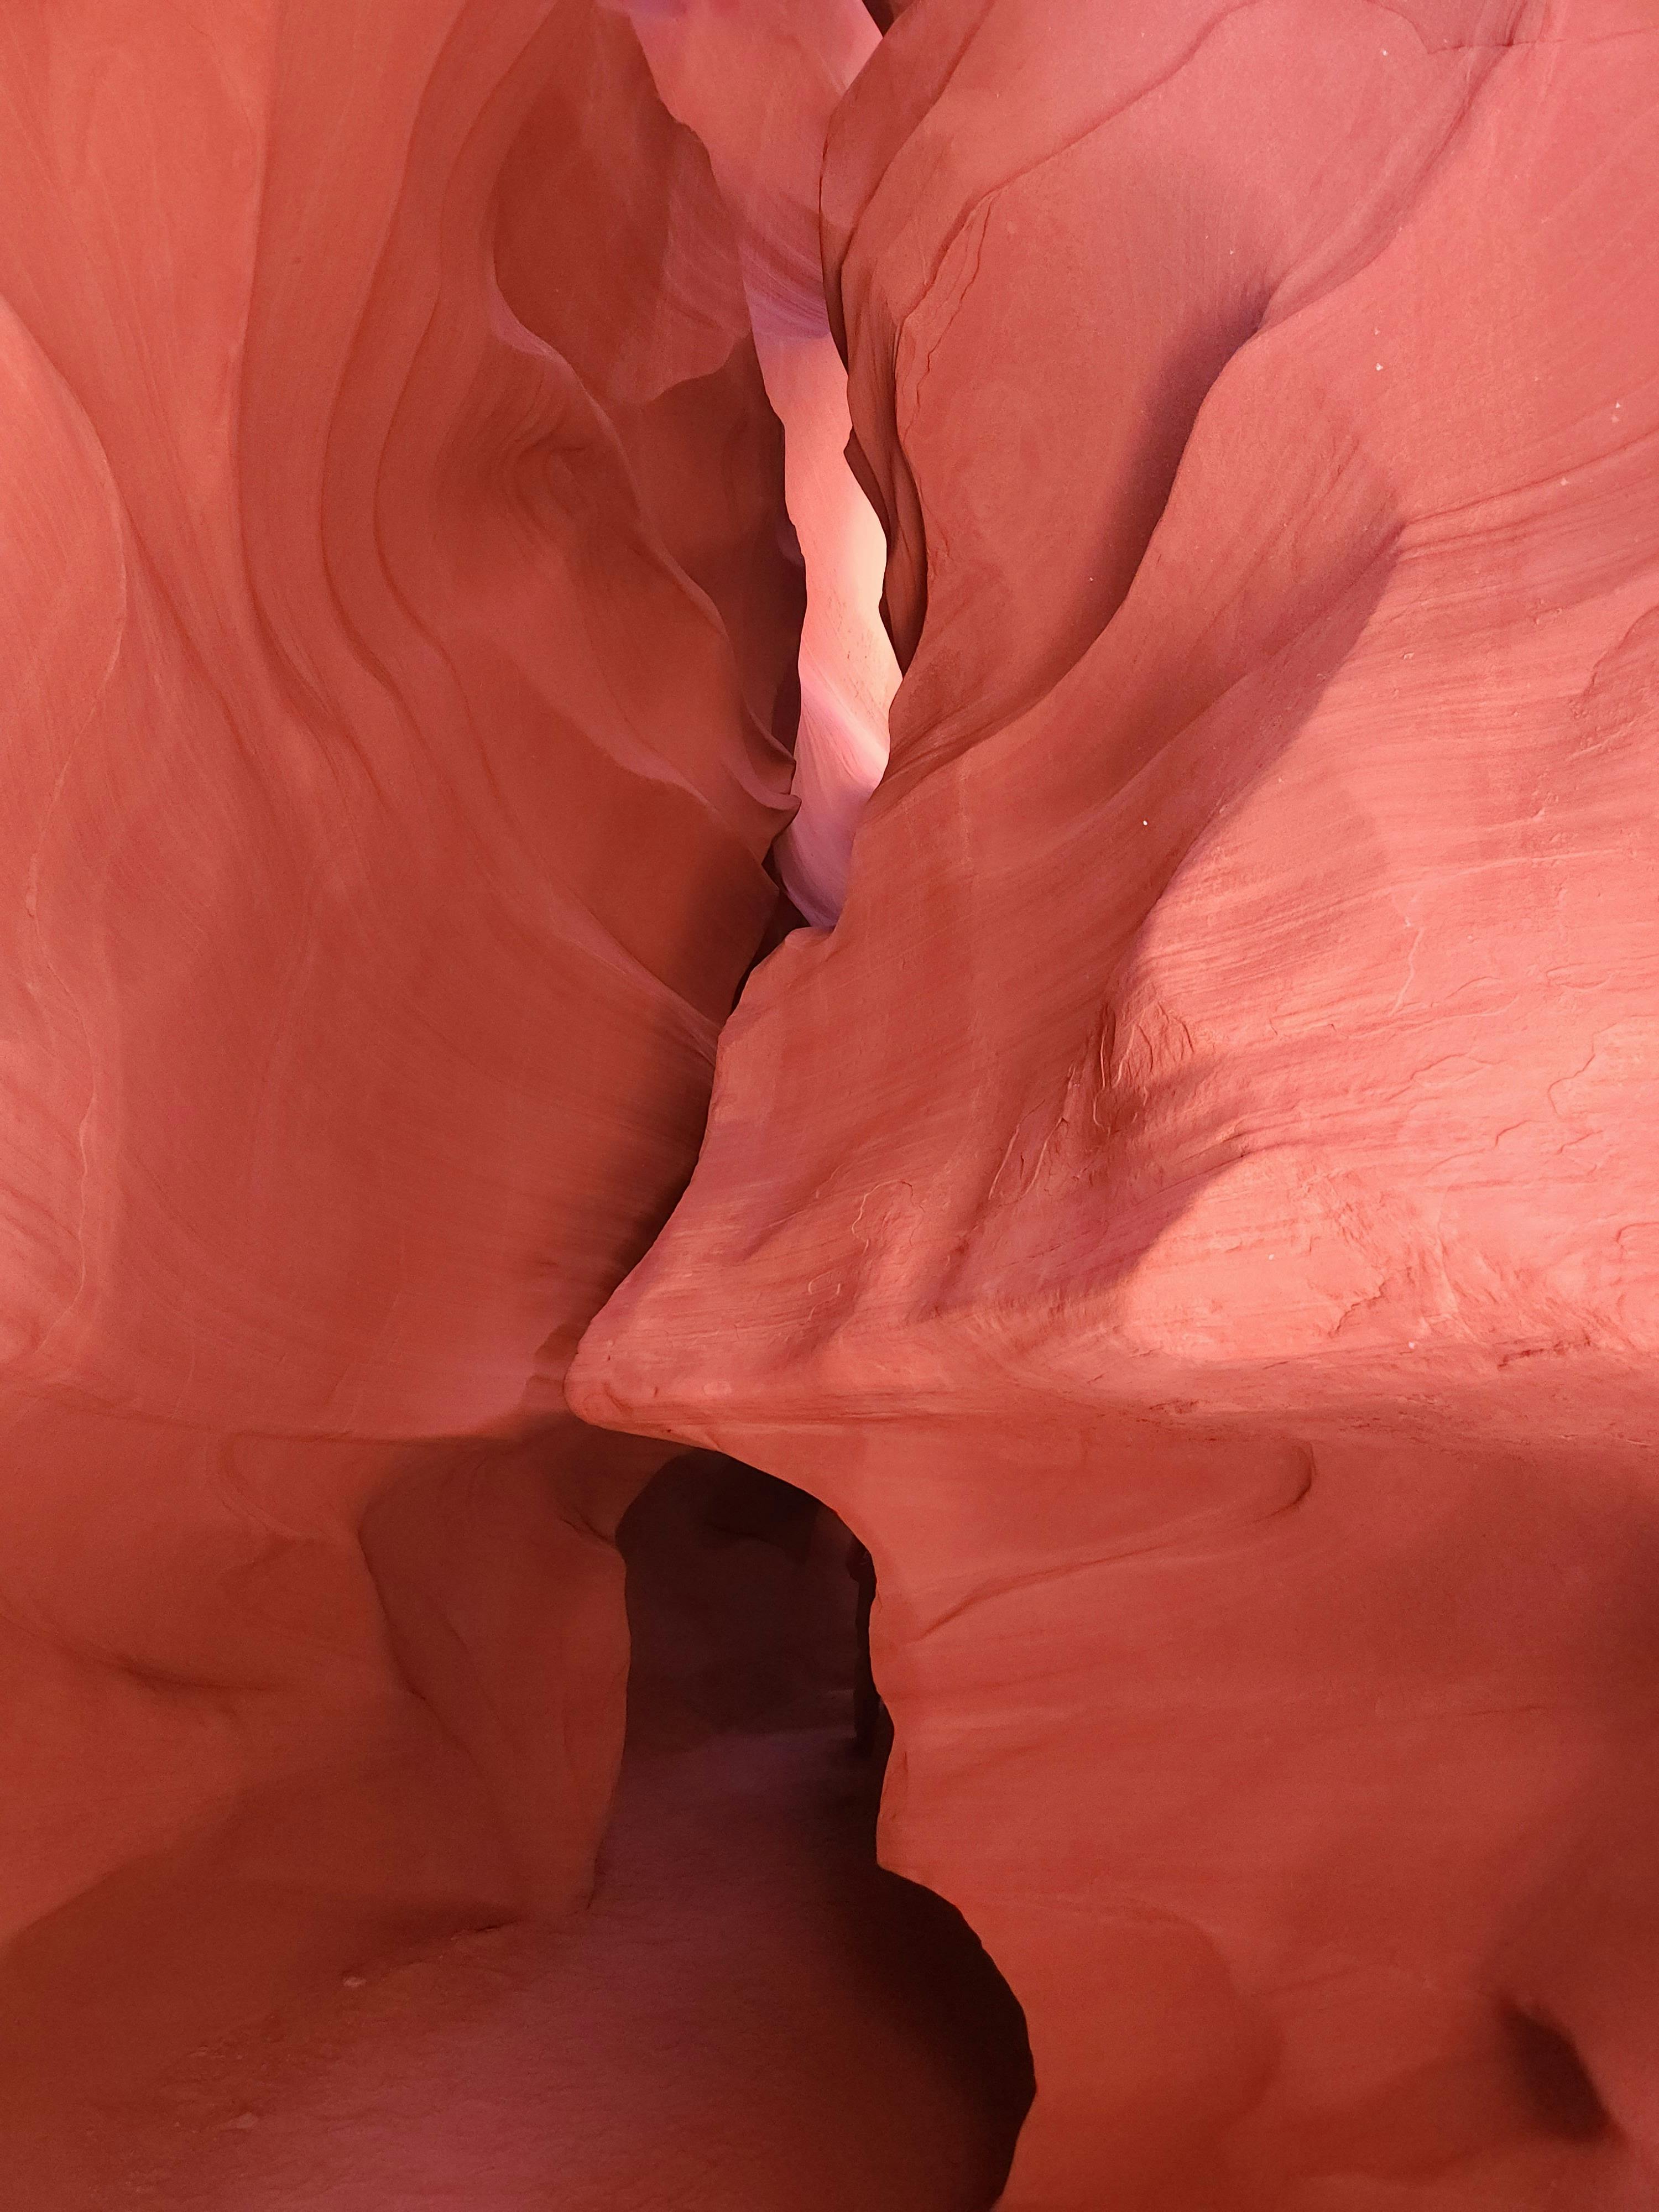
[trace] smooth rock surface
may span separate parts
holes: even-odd
[[[824,181],[833,315],[848,343],[860,465],[889,528],[886,605],[902,665],[890,770],[861,823],[840,925],[791,937],[754,976],[722,1040],[710,1136],[671,1226],[585,1340],[570,1385],[584,1417],[732,1452],[825,1498],[876,1556],[876,1670],[898,1729],[884,1820],[887,1861],[960,1905],[1027,2008],[1039,2090],[1006,2201],[1009,2212],[1631,2212],[1659,2203],[1659,1930],[1649,1845],[1659,1654],[1659,911],[1652,799],[1659,653],[1659,192],[1656,10],[1628,0],[913,1],[836,115]]]
[[[627,1640],[611,1530],[660,1450],[583,1432],[562,1404],[562,1372],[586,1321],[648,1243],[695,1157],[718,1028],[778,902],[765,858],[787,818],[802,585],[784,511],[781,434],[760,377],[735,226],[700,141],[665,107],[627,17],[584,0],[76,2],[9,10],[0,33],[7,120],[0,150],[0,689],[6,727],[0,915],[4,916],[0,1687],[8,1735],[0,1838],[0,1986],[8,2136],[53,2127],[59,2101],[139,2081],[196,2038],[389,1942],[580,1901],[619,1755]]]
[[[957,1917],[939,1900],[877,1869],[872,1848],[876,1771],[851,1753],[854,1588],[845,1571],[846,1532],[793,1492],[783,1525],[770,1528],[750,1471],[682,1462],[663,1471],[621,1527],[635,1644],[628,1747],[591,1910],[574,1923],[461,1936],[347,1973],[331,1989],[252,2032],[198,2051],[140,2099],[106,2107],[45,2166],[8,2175],[29,2212],[986,2212],[1004,2178],[1030,2079],[1017,2008]]]
[[[784,428],[787,502],[804,563],[806,599],[799,653],[800,708],[793,789],[799,808],[775,849],[779,875],[799,913],[814,924],[832,924],[844,901],[853,833],[888,758],[887,715],[899,673],[879,610],[884,551],[881,527],[845,459],[850,429],[846,372],[830,331],[821,258],[819,195],[826,136],[836,104],[878,42],[860,0],[688,0],[665,9],[655,0],[629,0],[629,10],[667,105],[702,141],[736,225],[745,295],[767,392]]]

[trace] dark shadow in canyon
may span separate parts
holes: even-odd
[[[628,1744],[591,1906],[573,1919],[502,1926],[366,1957],[331,1992],[201,2049],[157,2084],[84,2113],[28,2179],[27,2212],[386,2212],[392,2205],[464,2205],[471,2212],[986,2212],[1001,2188],[1032,2087],[1020,2008],[961,1917],[940,1898],[878,1868],[873,1850],[880,1759],[854,1743],[860,1597],[843,1526],[797,1490],[711,1455],[690,1454],[659,1474],[624,1519],[622,1533],[635,1650]]]
[[[638,1500],[622,1524],[633,1650],[628,1769],[637,1778],[665,1760],[724,1777],[721,1787],[772,1826],[768,1856],[811,1945],[812,1971],[803,1973],[795,2017],[778,2027],[820,2045],[842,2039],[848,2057],[866,2035],[889,2039],[934,2107],[930,2153],[896,2143],[891,2203],[907,2208],[990,2205],[1001,2188],[1032,2090],[1031,2063],[1021,2008],[966,1922],[944,1899],[878,1866],[874,1832],[890,1727],[868,1671],[867,1625],[873,1582],[867,1555],[834,1515],[792,1486],[712,1453],[689,1453],[668,1466]],[[890,2129],[898,2115],[879,2094],[848,2124]],[[847,2207],[889,2202],[848,2189]]]

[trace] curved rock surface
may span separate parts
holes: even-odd
[[[4,698],[4,1474],[0,1485],[0,1619],[8,1731],[0,1929],[8,2096],[40,2118],[45,2084],[122,2082],[220,2020],[384,1942],[581,1896],[619,1749],[626,1644],[614,1522],[660,1451],[580,1431],[562,1403],[562,1372],[586,1321],[643,1249],[684,1182],[702,1130],[716,1032],[777,904],[765,857],[787,818],[802,592],[733,222],[700,141],[665,107],[627,18],[584,0],[400,0],[397,7],[84,0],[6,15],[0,278],[0,696]]]
[[[847,1532],[798,1492],[715,1458],[691,1455],[663,1470],[620,1523],[632,1642],[626,1751],[589,1907],[575,1918],[471,1933],[378,1958],[190,2056],[132,2099],[101,2100],[59,2148],[52,2188],[9,2168],[12,2200],[36,2212],[386,2212],[440,2205],[474,2212],[986,2212],[1004,2179],[1030,2084],[1017,2006],[958,1917],[939,1899],[879,1870],[870,1846],[879,1775],[849,1744],[856,1591],[846,1570]]]
[[[767,392],[785,428],[787,501],[804,563],[807,600],[799,653],[800,711],[793,789],[799,809],[776,848],[780,876],[799,912],[812,923],[831,924],[842,907],[854,830],[888,759],[887,714],[899,674],[879,611],[884,552],[881,528],[844,459],[850,430],[846,373],[830,331],[821,261],[819,194],[825,137],[837,102],[878,42],[860,0],[745,0],[738,9],[701,0],[665,9],[654,0],[630,0],[630,11],[666,102],[708,147],[716,177],[736,220],[744,289]]]
[[[0,2124],[13,2188],[54,2212],[70,2096],[125,2112],[173,2060],[282,1998],[331,2018],[343,1972],[434,1933],[564,1913],[586,1897],[617,1766],[629,1641],[613,1535],[665,1439],[768,1468],[829,1502],[873,1554],[875,1674],[897,1723],[883,1817],[890,1864],[953,1900],[1027,2010],[1038,2093],[1004,2200],[1009,2212],[1649,2212],[1659,2203],[1659,1924],[1650,1874],[1659,1619],[1659,4],[1655,0],[60,0],[0,23]],[[958,2068],[881,1959],[854,1824],[798,1821],[804,1858],[757,1808],[810,1802],[816,1708],[854,1604],[821,1526],[824,1610],[775,1573],[757,1611],[668,1540],[635,1705],[654,1775],[617,1827],[621,1947],[526,1939],[527,2000],[495,2015],[520,2104],[550,2020],[600,2080],[595,2203],[702,2156],[732,2084],[791,2015],[789,1958],[833,1922],[797,2110],[746,2118],[739,2166],[762,2195],[827,2144],[811,2179],[896,2203],[982,2197],[1001,2167],[995,2039]],[[330,2183],[380,2212],[418,2006],[364,2006],[388,2035],[289,2113],[289,2161],[238,2143],[202,2200],[305,2191],[338,2107],[379,2111]],[[654,1960],[678,2022],[724,1942],[722,1882],[764,1935],[766,2003],[641,2052]],[[503,2201],[570,2154],[538,2116],[490,2186]],[[408,2186],[473,2188],[441,2112]],[[665,2132],[627,2135],[634,2081],[657,2081]]]
[[[569,1392],[584,1417],[734,1453],[825,1498],[876,1555],[876,1669],[898,1729],[884,1819],[889,1862],[960,1905],[1026,2006],[1039,2090],[1006,2201],[1012,2212],[1364,2212],[1650,2207],[1659,2190],[1659,1922],[1648,1869],[1655,1740],[1659,1042],[1653,781],[1659,655],[1657,13],[1645,0],[914,1],[838,112],[823,186],[833,313],[848,343],[860,465],[889,530],[886,606],[902,665],[890,770],[863,819],[840,926],[792,936],[752,978],[722,1042],[709,1139],[672,1225],[583,1343]]]

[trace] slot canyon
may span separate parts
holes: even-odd
[[[0,9],[0,2206],[50,2212],[1659,2212],[1659,0],[8,0]]]

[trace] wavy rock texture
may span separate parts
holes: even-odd
[[[58,2153],[49,2190],[8,2168],[12,2202],[46,2212],[392,2212],[435,2204],[477,2212],[986,2212],[1004,2179],[1030,2087],[1017,2006],[957,1917],[940,1899],[880,1871],[871,1848],[878,1772],[848,1753],[857,1603],[844,1528],[799,1493],[713,1457],[692,1455],[662,1471],[619,1527],[632,1632],[627,1744],[591,1907],[574,1918],[499,1928],[364,1960],[334,1986],[192,2055],[136,2097],[100,2102]]]
[[[626,1646],[614,1522],[660,1452],[582,1431],[562,1406],[562,1372],[586,1321],[645,1248],[690,1168],[706,1106],[715,1034],[777,902],[763,860],[787,817],[802,582],[783,515],[781,436],[761,381],[735,230],[701,143],[664,107],[629,23],[585,0],[404,0],[398,7],[77,0],[7,11],[0,307],[0,692],[4,697],[5,1448],[0,1580],[8,1731],[0,1927],[9,2084],[27,2109],[71,2049],[84,2086],[156,2065],[199,2027],[390,1940],[580,1896],[617,1758]]]
[[[745,0],[738,9],[700,0],[665,10],[655,0],[631,0],[630,10],[666,103],[706,143],[724,196],[736,219],[744,290],[768,393],[785,428],[787,501],[803,558],[807,597],[799,660],[801,696],[793,789],[799,809],[776,848],[779,873],[797,909],[812,923],[832,924],[843,902],[853,833],[888,758],[887,716],[899,673],[879,611],[884,552],[881,528],[844,459],[850,430],[845,370],[829,325],[820,246],[819,188],[825,138],[836,105],[878,42],[859,0]]]
[[[584,1342],[570,1395],[586,1418],[730,1451],[817,1492],[875,1551],[877,1669],[898,1728],[884,1825],[889,1861],[962,1906],[1027,2008],[1039,2090],[1005,2203],[1024,2212],[1645,2208],[1659,2191],[1659,1927],[1649,1870],[1655,1742],[1659,1044],[1652,787],[1659,631],[1656,10],[1624,0],[914,1],[837,114],[823,189],[833,309],[848,342],[860,465],[889,528],[886,604],[902,664],[891,769],[863,820],[840,926],[793,936],[751,981],[723,1040],[709,1139],[672,1225]]]

